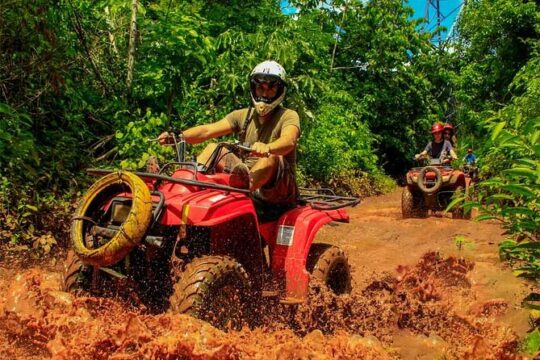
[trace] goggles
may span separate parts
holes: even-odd
[[[275,76],[276,75],[258,74],[254,74],[251,80],[254,85],[258,87],[259,86],[263,84],[267,84],[268,87],[273,88],[282,84],[282,80]]]

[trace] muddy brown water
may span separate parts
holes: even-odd
[[[351,224],[325,227],[317,237],[316,242],[328,242],[341,246],[347,254],[353,270],[353,294],[338,298],[314,282],[310,287],[310,301],[298,307],[289,307],[270,302],[258,305],[258,327],[224,332],[189,316],[166,313],[153,315],[120,300],[88,297],[76,297],[60,291],[59,264],[54,265],[54,259],[28,267],[6,258],[0,264],[0,359],[178,359],[185,358],[208,359],[437,359],[519,359],[519,341],[529,328],[527,311],[520,307],[520,301],[531,289],[498,261],[497,244],[504,238],[498,224],[451,219],[447,216],[431,216],[426,219],[401,219],[399,191],[384,196],[369,198],[350,212]]]

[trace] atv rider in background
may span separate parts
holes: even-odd
[[[449,141],[453,148],[454,149],[458,148],[457,147],[457,138],[456,138],[453,125],[449,123],[445,123],[444,127],[443,128],[443,136],[445,140]]]
[[[431,159],[440,159],[442,164],[448,164],[452,161],[458,159],[449,140],[443,140],[443,133],[442,135],[444,129],[443,125],[439,123],[436,123],[432,126],[431,131],[433,136],[433,140],[429,142],[425,148],[425,150],[420,153],[415,155],[415,159],[418,159],[427,155],[429,155]]]
[[[467,154],[463,159],[465,172],[469,174],[472,179],[475,179],[477,175],[477,168],[476,164],[477,158],[475,154],[473,152],[472,148],[468,148],[467,153]]]
[[[256,66],[250,74],[250,89],[252,106],[231,112],[222,119],[211,124],[192,127],[181,133],[188,144],[196,144],[233,133],[237,133],[241,143],[251,147],[252,151],[246,159],[241,159],[232,153],[224,154],[220,163],[221,170],[232,172],[231,183],[235,180],[235,187],[247,188],[252,192],[254,200],[260,200],[265,203],[281,206],[289,206],[295,204],[298,192],[295,175],[297,142],[300,136],[300,124],[297,112],[281,106],[287,91],[286,73],[283,67],[275,61],[264,61]],[[197,158],[198,163],[205,165],[216,148],[216,144],[209,144]],[[157,140],[163,145],[169,142],[170,134],[164,131]]]

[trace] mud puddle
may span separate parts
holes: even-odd
[[[361,291],[350,295],[337,297],[318,284],[311,285],[309,302],[294,309],[267,304],[261,306],[259,315],[263,319],[260,327],[225,333],[189,316],[171,314],[149,315],[119,300],[88,297],[76,297],[60,291],[60,274],[32,269],[12,277],[9,285],[3,284],[5,291],[0,304],[0,331],[5,339],[0,344],[0,354],[2,358],[109,359],[166,359],[181,358],[252,359],[355,358],[378,359],[408,357],[415,347],[410,345],[412,341],[421,353],[458,359],[467,358],[515,358],[518,346],[518,338],[515,332],[497,319],[508,310],[508,303],[499,299],[477,303],[469,274],[475,265],[469,261],[453,257],[443,258],[437,252],[426,253],[414,267],[400,267],[397,276],[383,275]]]

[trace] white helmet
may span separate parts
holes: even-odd
[[[286,93],[286,73],[284,69],[281,65],[274,61],[265,61],[257,65],[250,74],[250,91],[253,104],[259,116],[264,116],[268,114],[283,101]],[[256,87],[263,82],[269,82],[277,85],[278,89],[275,96],[271,98],[256,95]]]

